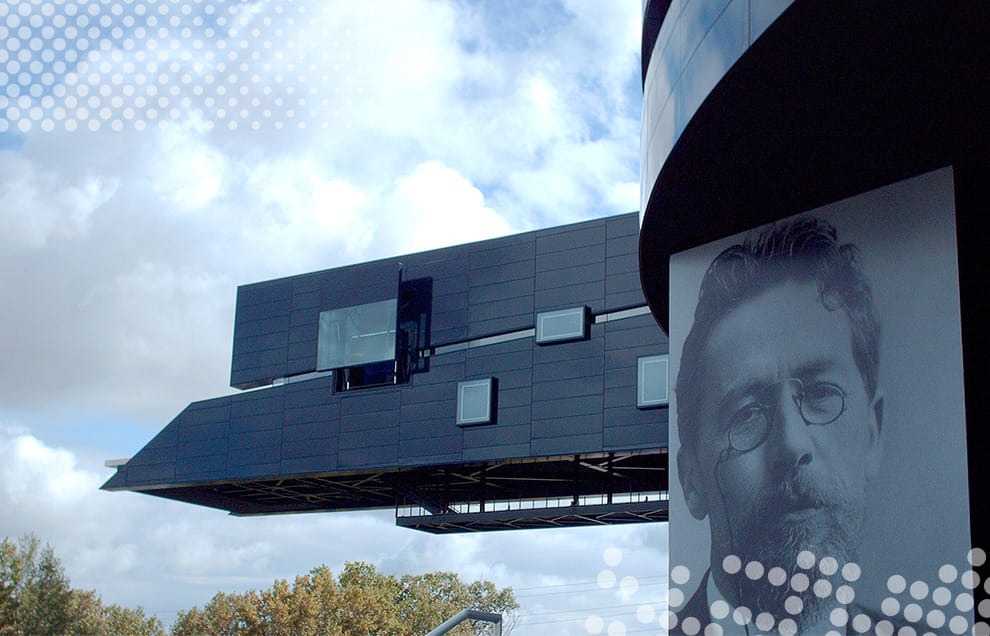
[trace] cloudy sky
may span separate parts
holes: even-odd
[[[228,393],[235,289],[242,284],[638,209],[640,0],[435,0],[330,1],[324,0],[0,0],[0,408],[0,537],[33,532],[57,549],[75,586],[96,589],[106,601],[144,607],[170,624],[178,610],[205,603],[214,592],[264,587],[325,562],[338,572],[345,561],[366,560],[396,575],[444,569],[514,587],[524,610],[518,634],[659,633],[658,614],[666,585],[665,525],[437,537],[395,528],[391,511],[238,519],[220,512],[134,494],[98,491],[110,472],[103,460],[132,455],[189,402]]]

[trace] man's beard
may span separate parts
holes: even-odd
[[[814,593],[814,581],[826,577],[817,566],[824,557],[835,558],[839,568],[854,560],[862,532],[863,500],[853,500],[834,482],[821,475],[798,475],[790,480],[782,480],[777,487],[761,494],[746,517],[739,519],[731,529],[733,546],[722,554],[736,553],[744,564],[754,561],[763,565],[764,575],[754,581],[743,572],[734,575],[741,606],[751,609],[754,617],[762,612],[769,612],[776,622],[790,617],[797,625],[800,632],[826,618],[825,613],[836,604],[833,590],[842,583],[832,578],[830,593],[820,597]],[[786,513],[809,508],[818,509],[810,518],[789,521],[783,517]],[[782,568],[787,576],[783,585],[773,585],[766,574],[774,567]],[[800,592],[791,587],[792,577],[802,571],[808,578],[808,587]],[[798,597],[803,604],[800,612],[792,615],[785,607],[785,600],[792,596]],[[814,555],[809,567],[800,567],[797,556],[805,550]]]

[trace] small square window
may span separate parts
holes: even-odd
[[[578,307],[546,312],[537,313],[536,328],[536,344],[546,344],[587,338],[588,318],[589,310],[587,306]]]
[[[637,407],[642,409],[663,406],[667,406],[669,399],[669,356],[665,354],[638,358],[637,390]]]
[[[495,423],[495,409],[497,386],[496,378],[487,378],[485,379],[466,381],[458,383],[456,424],[461,425],[486,424]]]

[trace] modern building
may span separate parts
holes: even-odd
[[[191,404],[106,482],[104,489],[137,491],[226,510],[237,515],[395,508],[399,525],[435,532],[445,532],[656,521],[666,519],[667,343],[643,300],[638,269],[639,215],[630,214],[243,286],[238,288],[230,384],[244,392]]]
[[[987,484],[988,404],[981,396],[990,377],[990,350],[985,330],[990,318],[984,301],[988,269],[984,224],[990,204],[990,3],[984,1],[937,2],[914,0],[839,2],[826,0],[645,0],[642,37],[644,104],[641,152],[642,192],[641,267],[646,297],[661,327],[669,327],[669,256],[736,233],[943,168],[951,167],[957,235],[970,510],[977,511]],[[987,530],[971,515],[973,545],[988,547]]]
[[[984,326],[990,319],[981,297],[988,271],[982,228],[990,196],[990,2],[897,0],[840,4],[825,0],[644,0],[643,43],[642,216],[632,214],[245,286],[238,290],[231,382],[242,394],[193,403],[105,484],[106,489],[137,491],[219,508],[241,515],[395,507],[398,524],[438,532],[662,520],[667,518],[667,353],[669,256],[717,239],[945,167],[951,167],[955,198],[971,508],[988,482],[986,462],[988,408],[979,395],[990,376],[990,355]],[[972,542],[990,545],[973,515]]]

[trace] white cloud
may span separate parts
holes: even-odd
[[[113,321],[114,337],[105,339],[100,350],[87,348],[86,354],[93,357],[90,365],[99,364],[103,375],[99,380],[101,386],[118,387],[130,384],[128,392],[100,396],[109,405],[127,405],[126,412],[136,412],[141,404],[161,391],[163,387],[175,388],[184,386],[191,371],[206,368],[215,376],[211,382],[197,377],[216,390],[225,385],[227,361],[222,357],[207,359],[203,354],[202,342],[216,343],[232,340],[232,327],[220,317],[232,314],[232,295],[229,280],[200,270],[179,268],[172,264],[138,261],[131,270],[118,273],[105,283],[96,285],[86,296],[80,308],[87,316],[102,314]],[[95,336],[104,325],[89,324],[89,332]]]
[[[219,151],[203,140],[194,127],[168,126],[161,130],[159,148],[150,167],[154,177],[151,183],[153,191],[163,198],[167,207],[180,212],[184,212],[204,208],[222,194],[227,168],[227,158]]]
[[[69,118],[97,98],[125,100],[96,133],[43,132],[36,126],[0,150],[0,276],[0,419],[24,425],[0,430],[0,534],[13,537],[31,530],[56,546],[77,585],[97,588],[107,600],[169,611],[204,602],[215,591],[267,586],[275,576],[290,577],[323,562],[338,570],[346,560],[369,560],[393,572],[449,569],[523,589],[534,620],[593,601],[602,550],[618,544],[632,563],[653,566],[665,541],[652,526],[436,537],[396,528],[389,512],[236,519],[216,511],[136,494],[97,491],[109,472],[98,468],[100,458],[133,453],[189,402],[226,393],[236,285],[636,209],[638,204],[639,36],[640,2],[525,3],[509,13],[498,3],[430,0],[257,2],[222,4],[239,12],[211,37],[207,22],[154,47],[130,28],[112,49],[87,58],[72,83],[50,88],[75,102]],[[123,108],[140,96],[171,124],[136,130]],[[572,624],[548,623],[524,633],[566,633]],[[39,107],[43,98],[20,94],[15,103]],[[123,81],[99,83],[119,72]]]
[[[510,233],[514,229],[496,211],[485,205],[484,196],[470,181],[456,171],[433,160],[416,166],[410,174],[401,178],[385,200],[380,236],[398,253],[417,252],[455,244],[492,238]]]
[[[0,223],[4,230],[0,235],[0,244],[9,249],[23,247],[35,249],[43,247],[53,238],[77,238],[85,233],[95,210],[113,196],[119,182],[88,176],[65,182],[56,174],[36,169],[33,165],[18,154],[8,151],[0,151]]]
[[[76,470],[74,457],[68,450],[48,448],[37,439],[27,434],[12,436],[8,433],[0,441],[0,455],[3,459],[0,469],[0,476],[5,498],[12,507],[26,508],[33,513],[45,513],[53,507],[64,506],[75,506],[98,486],[99,482],[90,474]]]
[[[360,190],[345,179],[332,177],[309,157],[295,158],[283,157],[272,161],[262,161],[246,167],[248,174],[246,182],[247,200],[253,202],[256,211],[252,220],[242,225],[240,232],[247,249],[282,268],[295,267],[294,273],[318,263],[321,268],[340,263],[340,256],[358,260],[369,246],[376,220],[367,204],[370,195]],[[330,263],[332,257],[338,262]]]
[[[13,379],[0,386],[0,408],[17,412],[29,410],[62,418],[136,420],[154,428],[167,422],[185,402],[225,392],[229,363],[234,291],[231,280],[196,267],[147,260],[108,262],[102,270],[76,251],[43,251],[37,254],[21,277],[12,277],[3,285],[17,310],[0,315],[0,343],[5,354],[0,360],[4,377]]]

